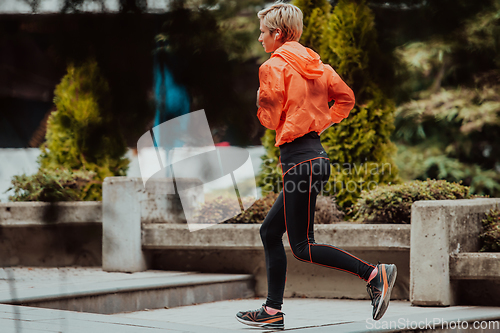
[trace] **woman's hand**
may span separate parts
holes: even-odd
[[[259,107],[259,101],[260,87],[259,88],[257,91],[257,94],[256,105],[259,109],[260,105]]]

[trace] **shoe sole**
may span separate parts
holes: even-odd
[[[392,290],[396,280],[397,274],[397,267],[394,265],[390,265],[390,266],[383,264],[384,271],[383,272],[383,277],[385,273],[388,284],[387,291],[381,301],[377,310],[374,317],[374,320],[380,320],[385,313],[388,307]]]
[[[237,320],[241,323],[251,326],[256,327],[268,328],[275,329],[284,329],[284,324],[265,323],[265,322],[259,323],[261,322],[254,322],[241,319],[237,316],[235,316]]]

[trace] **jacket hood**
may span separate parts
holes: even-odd
[[[316,79],[322,76],[324,70],[324,66],[318,54],[311,49],[306,47],[295,41],[290,41],[285,43],[275,51],[271,57],[280,57],[284,60],[306,79]]]

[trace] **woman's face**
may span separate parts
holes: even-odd
[[[279,36],[275,39],[276,34],[279,33],[279,29],[276,30],[271,34],[269,29],[263,24],[261,19],[260,24],[260,35],[258,41],[262,43],[263,46],[266,53],[274,52],[274,51],[283,44],[279,42]]]

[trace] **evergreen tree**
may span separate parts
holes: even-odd
[[[41,154],[38,160],[41,170],[54,170],[61,168],[72,170],[82,170],[96,172],[95,183],[81,195],[81,200],[100,200],[102,196],[101,182],[108,176],[125,176],[129,161],[125,156],[126,150],[125,142],[111,114],[111,106],[108,82],[101,76],[96,60],[89,60],[80,66],[70,64],[67,69],[67,73],[56,87],[54,100],[57,110],[51,113],[47,125],[46,141],[41,147]]]
[[[364,0],[358,2],[341,0],[330,14],[325,13],[324,17],[328,18],[321,40],[320,54],[323,62],[331,65],[353,90],[356,97],[356,104],[348,118],[330,128],[322,134],[321,140],[333,166],[330,180],[324,190],[331,195],[336,195],[339,206],[347,210],[357,201],[362,190],[371,189],[379,185],[399,182],[398,171],[392,159],[397,147],[389,139],[394,128],[393,117],[395,107],[393,101],[386,97],[377,84],[380,74],[374,60],[381,56],[376,41],[376,34],[373,15]],[[257,182],[264,192],[271,190],[277,192],[281,190],[274,162],[278,153],[272,146],[274,131],[268,130],[262,140],[267,153],[263,156],[264,165]],[[305,6],[301,1],[297,1],[304,11],[305,18],[311,18],[315,10],[307,6],[313,2],[307,1]],[[305,24],[305,31],[312,23]]]
[[[327,0],[295,0],[291,3],[300,8],[303,14],[303,32],[300,41],[303,45],[308,47],[318,52],[320,51],[324,30],[328,21],[331,10],[331,6]]]
[[[330,64],[353,90],[356,97],[356,104],[349,117],[329,128],[321,137],[324,146],[333,165],[330,192],[337,195],[337,203],[344,208],[351,207],[359,197],[362,190],[371,189],[379,185],[398,182],[398,170],[392,159],[397,147],[389,140],[394,127],[394,102],[386,97],[376,82],[382,73],[377,73],[378,68],[373,63],[373,59],[377,59],[380,53],[376,42],[377,36],[374,24],[374,17],[365,0],[355,1],[340,0],[329,19],[322,42],[321,57],[324,62]]]

